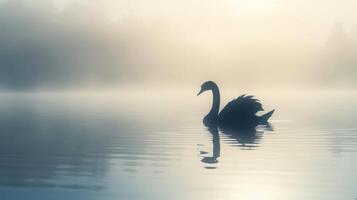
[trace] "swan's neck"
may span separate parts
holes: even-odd
[[[214,117],[218,116],[220,103],[220,93],[218,87],[216,87],[212,89],[213,99],[212,107],[209,113],[209,115],[214,116]]]

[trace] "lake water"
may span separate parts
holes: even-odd
[[[353,200],[357,198],[357,93],[349,91],[334,91],[254,92],[262,102],[267,111],[274,108],[276,112],[272,118],[270,127],[258,127],[255,134],[235,136],[224,133],[211,133],[202,124],[202,118],[208,111],[211,102],[210,95],[195,96],[196,91],[162,92],[143,91],[137,91],[110,93],[16,93],[0,95],[0,199],[9,200],[59,200],[68,199],[85,200],[178,199],[193,199],[294,200],[308,199],[319,200],[340,199]],[[236,91],[223,92],[223,104],[240,93]]]

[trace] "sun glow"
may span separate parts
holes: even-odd
[[[269,10],[273,8],[275,4],[275,0],[230,0],[232,5],[233,6],[235,10],[237,10],[245,12],[249,12],[264,11]]]

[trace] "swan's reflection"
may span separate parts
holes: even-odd
[[[220,131],[231,139],[234,139],[235,142],[232,145],[232,140],[225,140],[231,145],[238,146],[242,148],[242,150],[253,150],[257,148],[260,143],[260,141],[263,137],[264,131],[273,131],[273,127],[270,123],[266,123],[266,124],[258,126],[257,128],[251,129],[228,129],[220,128],[216,125],[206,126],[208,131],[212,134],[212,146],[213,144],[212,156],[204,156],[200,161],[206,164],[214,164],[219,162],[218,159],[220,156],[220,137],[219,133]],[[207,166],[205,168],[213,169],[217,166]],[[206,153],[201,152],[201,155]]]
[[[218,159],[220,156],[220,138],[218,128],[217,126],[213,126],[211,127],[207,127],[207,130],[212,134],[212,138],[213,150],[212,156],[204,156],[201,161],[202,162],[207,164],[211,164],[218,163]]]
[[[234,139],[237,142],[238,146],[245,150],[253,150],[257,148],[260,143],[261,139],[262,141],[264,131],[273,131],[273,126],[269,123],[265,123],[267,124],[259,125],[258,127],[250,129],[234,129],[220,128],[221,132],[228,136],[229,136],[230,139]]]

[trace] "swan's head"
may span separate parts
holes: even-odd
[[[215,83],[212,81],[208,81],[204,82],[201,86],[201,88],[198,94],[197,95],[197,96],[201,94],[206,91],[216,89],[217,87],[216,83]]]

